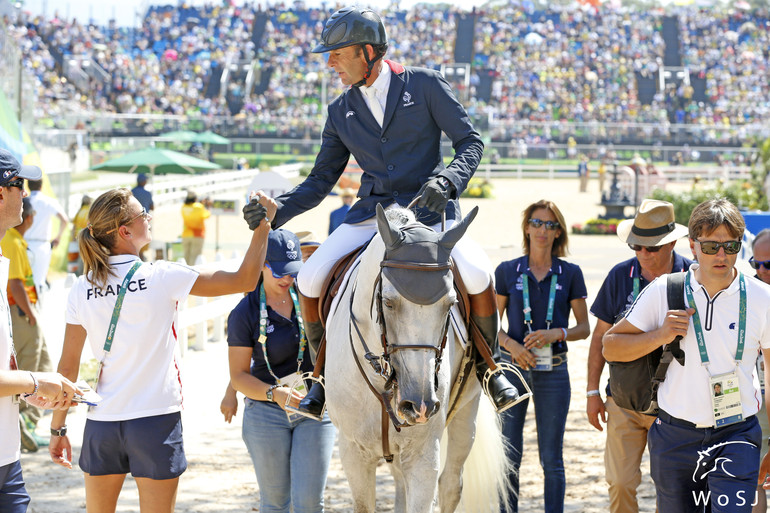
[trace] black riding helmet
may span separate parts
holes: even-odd
[[[368,64],[368,68],[362,80],[353,85],[357,87],[363,86],[371,74],[372,69],[377,60],[383,56],[387,48],[387,36],[385,28],[379,15],[370,9],[353,6],[340,9],[333,14],[326,23],[321,36],[321,41],[311,52],[316,53],[323,53],[349,46],[360,45],[364,52],[364,56]],[[377,54],[374,59],[370,60],[365,47],[366,43],[372,45],[375,49]]]

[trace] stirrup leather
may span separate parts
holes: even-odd
[[[525,400],[529,399],[532,395],[532,391],[523,376],[517,368],[511,364],[506,362],[498,362],[496,371],[488,367],[482,379],[482,387],[483,391],[499,414]],[[526,391],[523,395],[521,393],[517,399],[501,409],[497,409],[493,399],[489,391],[489,379],[495,374],[504,372],[502,371],[509,371],[516,375],[516,376]]]
[[[306,390],[309,392],[310,388],[306,388],[306,381],[312,382],[313,384],[318,383],[324,390],[324,396],[325,394],[325,390],[324,375],[319,375],[318,377],[314,377],[312,372],[305,372],[297,377],[290,387],[292,391],[301,391]],[[290,394],[284,406],[284,408],[287,413],[296,414],[319,421],[321,421],[326,411],[326,401],[324,401],[320,415],[316,416],[303,411],[299,410],[299,401],[295,405],[291,400],[292,394]]]

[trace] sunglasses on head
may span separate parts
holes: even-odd
[[[760,261],[755,260],[753,256],[749,260],[749,265],[756,270],[760,270],[760,267],[764,267],[765,270],[770,270],[770,260]]]
[[[25,188],[24,187],[24,179],[17,179],[4,184],[4,187],[15,187],[21,189]]]
[[[727,241],[723,242],[709,241],[701,241],[696,239],[694,240],[700,244],[702,252],[707,255],[716,255],[721,247],[723,248],[726,254],[731,255],[737,254],[740,250],[742,245],[742,241]]]
[[[656,253],[661,250],[663,246],[644,246],[636,244],[628,244],[629,248],[636,252],[640,252],[644,250],[650,253]]]
[[[560,223],[553,221],[544,221],[540,219],[534,218],[530,218],[532,219],[528,219],[528,224],[534,228],[539,228],[545,224],[546,229],[551,231],[555,230],[560,227]]]

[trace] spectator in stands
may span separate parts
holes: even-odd
[[[29,198],[33,209],[36,213],[33,223],[28,229],[25,236],[32,256],[30,260],[34,276],[34,283],[38,293],[38,298],[42,297],[48,288],[47,274],[50,266],[52,251],[58,246],[65,231],[69,224],[69,218],[57,200],[42,193],[42,179],[40,180],[29,180],[28,184],[31,192]],[[51,220],[55,216],[58,220],[57,234],[52,240],[50,239],[51,229]]]
[[[351,207],[355,198],[355,194],[351,188],[345,188],[341,191],[340,195],[343,205],[330,213],[329,220],[329,229],[328,233],[330,234],[343,223],[345,218]]]
[[[189,189],[181,211],[184,228],[181,237],[184,257],[188,265],[195,265],[197,258],[201,255],[204,243],[205,235],[205,220],[209,218],[211,214],[203,203],[197,201],[197,194]]]

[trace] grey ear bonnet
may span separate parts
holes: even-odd
[[[377,205],[378,230],[386,246],[384,259],[403,262],[412,262],[424,264],[449,264],[451,251],[466,231],[478,212],[477,206],[464,219],[445,232],[439,233],[424,225],[413,221],[402,226],[389,220],[381,206]],[[402,296],[411,302],[422,305],[433,304],[453,289],[453,276],[451,270],[435,271],[417,270],[383,267],[383,274]]]

